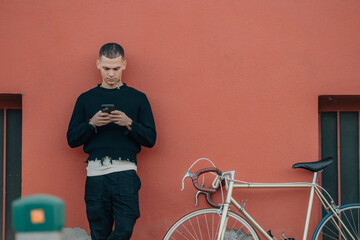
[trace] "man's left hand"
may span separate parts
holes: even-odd
[[[132,119],[128,117],[125,113],[118,110],[113,110],[109,115],[111,121],[120,126],[124,126],[131,130]]]

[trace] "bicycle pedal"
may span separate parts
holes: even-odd
[[[285,232],[284,232],[280,235],[280,239],[283,240],[296,240],[293,238],[288,238],[285,236]]]
[[[271,230],[272,229],[268,230],[267,234],[271,237],[272,237],[273,239],[274,235],[272,235]]]

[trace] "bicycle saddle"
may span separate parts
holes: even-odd
[[[317,172],[322,170],[328,166],[333,162],[333,158],[332,157],[328,157],[316,162],[311,162],[297,163],[292,166],[292,168],[301,168],[309,170],[313,172]]]

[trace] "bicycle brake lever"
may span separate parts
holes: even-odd
[[[198,202],[198,195],[201,194],[205,194],[206,196],[206,192],[201,191],[197,191],[195,198],[195,206],[197,206]],[[200,186],[202,187],[205,185],[203,184]]]
[[[187,177],[191,177],[190,178],[195,175],[196,174],[194,174],[190,172],[190,169],[189,169],[184,176],[182,180],[182,186],[181,191],[185,190],[184,189],[184,182]]]
[[[197,206],[198,202],[198,195],[204,192],[198,191],[197,192],[195,198],[195,206]]]

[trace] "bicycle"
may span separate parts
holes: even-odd
[[[213,165],[215,167],[201,169],[194,174],[190,172],[195,163],[189,168],[182,181],[183,189],[185,178],[191,178],[194,186],[198,191],[196,195],[196,202],[198,194],[202,193],[206,195],[206,200],[214,208],[207,208],[201,209],[188,213],[173,224],[164,236],[163,240],[253,240],[260,240],[258,232],[268,240],[276,239],[271,233],[271,231],[266,232],[251,216],[245,209],[246,201],[239,203],[232,197],[233,189],[242,188],[305,188],[310,189],[310,193],[303,235],[303,240],[307,239],[314,195],[318,197],[327,214],[319,223],[313,235],[312,239],[321,240],[329,239],[360,240],[360,203],[355,203],[342,206],[337,206],[327,191],[315,182],[319,173],[333,162],[333,158],[329,157],[316,162],[295,163],[292,168],[301,168],[314,172],[312,182],[278,183],[252,183],[235,180],[235,171],[222,172]],[[217,175],[209,188],[198,184],[198,178],[205,173],[211,173]],[[225,202],[224,199],[220,205],[213,202],[211,196],[220,189],[221,189],[224,184],[227,191]],[[238,209],[240,214],[234,212],[229,210],[231,205]],[[293,240],[282,235],[281,240]],[[325,196],[329,197],[329,202]]]

